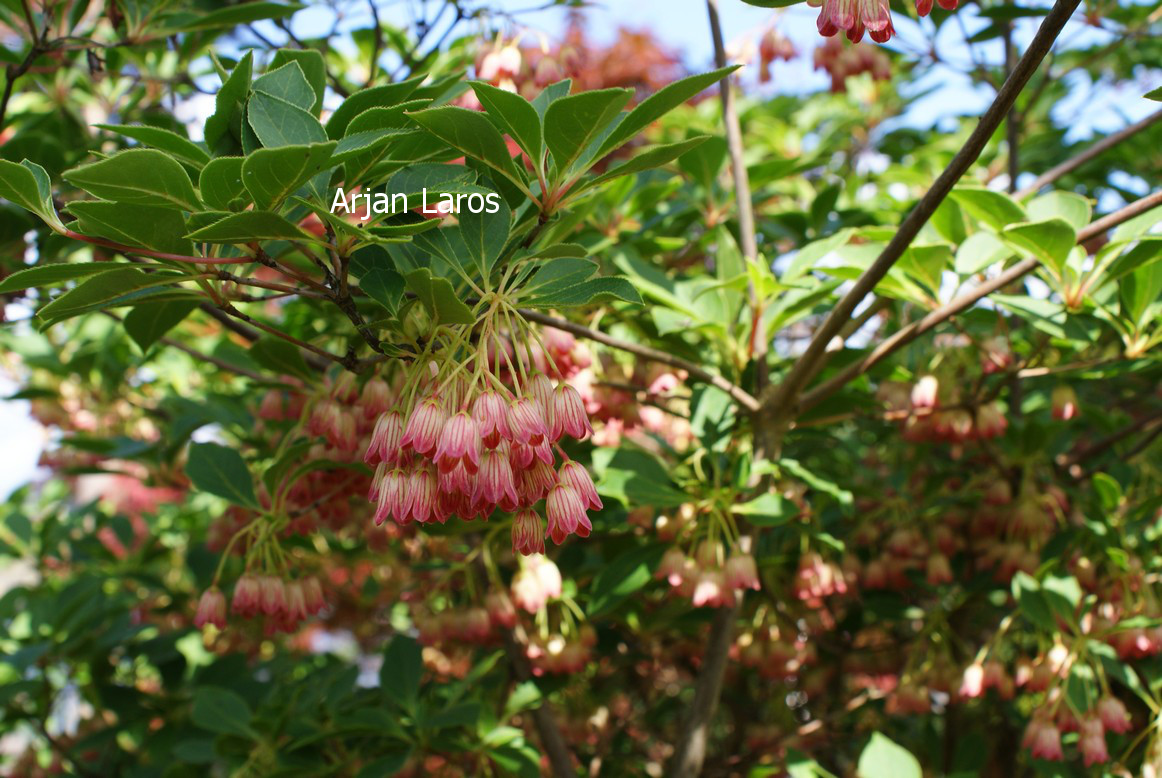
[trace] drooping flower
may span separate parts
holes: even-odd
[[[550,490],[546,500],[546,509],[549,535],[558,546],[571,534],[575,533],[582,537],[587,537],[590,533],[592,526],[586,514],[584,504],[580,495],[571,485],[559,484]]]
[[[481,393],[476,399],[472,408],[472,416],[477,424],[479,433],[484,445],[494,449],[502,439],[508,439],[510,435],[508,424],[508,408],[504,400],[497,392],[491,390]]]
[[[1097,708],[1098,715],[1105,729],[1114,733],[1123,734],[1131,729],[1131,718],[1124,704],[1117,698],[1107,694],[1099,702]]]
[[[692,604],[696,607],[727,607],[734,604],[734,591],[727,586],[724,573],[719,569],[701,570],[696,580],[692,597]]]
[[[235,585],[231,606],[233,610],[244,618],[248,618],[258,614],[260,607],[260,589],[258,579],[251,574],[243,574]]]
[[[757,591],[761,588],[756,563],[753,555],[738,553],[728,558],[725,564],[726,585],[733,589],[740,590],[750,589]]]
[[[385,474],[379,484],[377,508],[374,517],[375,525],[381,525],[390,516],[398,525],[406,524],[410,519],[410,504],[408,490],[408,476],[402,469],[396,468]]]
[[[672,547],[665,552],[655,574],[655,578],[666,580],[672,586],[676,587],[682,583],[688,559],[684,553],[677,547]]]
[[[402,417],[398,411],[393,411],[379,416],[374,427],[371,440],[364,459],[367,464],[383,463],[394,464],[398,461],[398,457],[404,433]]]
[[[212,586],[201,595],[197,608],[194,621],[195,626],[200,629],[208,624],[212,624],[219,629],[224,629],[226,620],[226,607],[225,596],[218,587]]]
[[[286,616],[288,620],[298,622],[306,619],[308,615],[305,593],[302,581],[294,580],[287,584],[285,588],[286,592]]]
[[[523,397],[514,400],[509,404],[508,423],[511,439],[514,443],[535,446],[543,441],[548,432],[542,410],[536,401],[528,397]]]
[[[916,6],[917,14],[922,17],[927,16],[931,11],[933,7],[933,0],[916,0]],[[948,11],[952,11],[957,8],[959,0],[937,0],[940,7]],[[986,372],[992,372],[986,368]]]
[[[502,504],[511,505],[514,509],[519,503],[512,468],[507,456],[499,450],[485,450],[480,459],[480,466],[476,476],[474,492],[472,496],[473,503]]]
[[[890,39],[894,33],[888,4],[886,0],[809,0],[809,5],[816,7],[822,6],[817,22],[819,33],[826,37],[834,36],[841,30],[845,31],[847,39],[854,43],[861,40],[866,30],[874,40],[882,44]]]
[[[911,401],[913,408],[922,409],[933,408],[937,405],[938,399],[939,384],[937,379],[933,376],[928,375],[921,378],[914,386],[911,393]]]
[[[581,498],[584,505],[591,510],[600,510],[603,505],[589,472],[584,466],[572,459],[562,464],[558,472],[559,482],[574,488]]]
[[[441,431],[437,448],[433,460],[440,472],[447,472],[462,464],[469,473],[475,473],[479,465],[481,445],[481,438],[476,423],[466,411],[460,411],[449,418]]]
[[[1029,740],[1029,747],[1034,757],[1054,761],[1061,761],[1064,757],[1059,729],[1051,721],[1034,719],[1029,726],[1031,733],[1027,732],[1026,736]]]
[[[493,625],[509,629],[515,626],[517,622],[517,613],[513,604],[508,595],[502,592],[490,592],[485,599],[485,604],[490,621]]]
[[[365,417],[369,419],[381,415],[389,409],[391,404],[391,390],[386,381],[378,377],[373,377],[365,383],[360,397],[360,401]]]
[[[1059,385],[1053,389],[1051,396],[1051,411],[1053,419],[1068,421],[1079,415],[1078,399],[1072,387],[1065,385]]]
[[[419,467],[410,474],[407,485],[407,502],[411,517],[420,524],[425,523],[435,518],[437,489],[435,477],[427,467]]]
[[[968,699],[980,697],[984,690],[984,669],[982,664],[978,663],[973,663],[965,669],[959,691],[959,696],[963,699]]]
[[[438,446],[440,434],[447,420],[447,413],[435,398],[429,397],[420,403],[413,412],[407,423],[401,445],[405,447],[409,446],[419,453],[425,456],[431,455]]]
[[[286,612],[287,608],[285,584],[282,579],[271,575],[259,578],[260,602],[261,610],[268,616],[275,616]]]
[[[309,614],[316,614],[323,610],[325,603],[321,585],[316,577],[309,576],[303,579],[303,586],[306,609]]]
[[[514,517],[512,528],[512,541],[514,553],[518,553],[527,556],[534,554],[543,554],[545,550],[544,535],[544,528],[540,516],[529,507],[518,512]]]
[[[552,394],[552,409],[550,429],[550,439],[559,440],[563,432],[580,441],[594,434],[581,394],[569,384],[561,383]]]
[[[1082,756],[1085,766],[1090,766],[1108,761],[1109,757],[1105,739],[1103,725],[1099,717],[1090,715],[1080,722],[1078,748]]]

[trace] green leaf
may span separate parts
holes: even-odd
[[[999,232],[1011,223],[1026,221],[1028,218],[1023,208],[1010,197],[1003,193],[979,187],[967,186],[960,186],[953,189],[949,196],[970,214]]]
[[[645,546],[635,547],[616,557],[603,566],[589,588],[591,597],[587,610],[588,617],[594,618],[612,610],[651,581],[654,572],[665,550],[665,546],[658,544],[650,544]]]
[[[208,153],[195,143],[187,138],[167,129],[143,125],[96,124],[98,128],[125,136],[170,154],[182,161],[200,170],[210,159]]]
[[[283,146],[256,150],[245,158],[242,167],[242,181],[252,196],[256,207],[260,210],[273,210],[308,181],[322,171],[330,167],[328,163],[337,145],[335,141],[301,146]]]
[[[1003,229],[1002,236],[1007,243],[1035,257],[1050,268],[1060,277],[1069,254],[1076,243],[1076,232],[1070,223],[1061,218],[1056,217],[1046,221],[1011,225]]]
[[[1123,277],[1119,284],[1119,294],[1125,315],[1138,331],[1157,319],[1155,303],[1162,297],[1162,263],[1155,262],[1141,265]]]
[[[313,49],[291,49],[284,48],[277,50],[270,63],[269,70],[274,71],[291,62],[296,63],[315,95],[315,101],[310,106],[302,106],[311,112],[316,117],[320,115],[325,95],[326,83],[326,76],[325,63],[321,52]]]
[[[233,202],[241,198],[248,200],[246,188],[242,180],[243,157],[221,157],[212,160],[202,169],[199,180],[199,188],[204,202],[212,208],[223,211],[236,210],[230,207]]]
[[[394,195],[401,194],[407,197],[411,206],[412,196],[419,196],[426,190],[435,193],[462,193],[481,192],[486,191],[475,185],[477,178],[476,172],[462,165],[454,165],[431,163],[422,163],[405,167],[390,178],[386,189]]]
[[[125,316],[123,324],[127,332],[142,351],[146,351],[170,330],[184,319],[199,304],[195,301],[172,300],[138,305]]]
[[[36,287],[57,286],[65,282],[100,274],[125,269],[135,269],[127,263],[100,262],[75,264],[59,263],[40,265],[20,270],[0,281],[0,295]]]
[[[403,298],[406,286],[403,276],[398,272],[388,256],[380,247],[374,246],[359,250],[352,255],[350,269],[359,280],[359,286],[370,298],[384,307],[394,318],[398,313],[399,305]]]
[[[57,214],[52,199],[51,181],[46,171],[36,163],[25,160],[18,164],[5,160],[0,160],[0,197],[35,214],[59,232],[65,229]]]
[[[967,275],[978,273],[996,263],[1004,260],[1012,255],[1012,250],[1005,245],[994,233],[983,231],[972,233],[958,248],[956,254],[954,268],[958,274]]]
[[[241,147],[245,104],[250,91],[253,63],[252,51],[247,51],[223,84],[215,98],[216,112],[208,117],[204,129],[204,136],[207,146],[213,151],[225,146]]]
[[[181,164],[164,152],[153,149],[130,149],[116,154],[106,159],[67,171],[62,175],[69,183],[79,187],[99,198],[120,202],[150,205],[196,211],[202,207],[188,174]]]
[[[312,236],[290,222],[279,214],[267,211],[245,211],[222,218],[211,224],[194,231],[187,236],[196,242],[223,243],[247,243],[263,240],[312,240]]]
[[[289,17],[305,6],[296,3],[256,2],[245,2],[207,12],[192,13],[170,18],[166,26],[172,30],[189,31],[217,28],[232,27],[266,19],[281,19]]]
[[[784,500],[777,493],[767,492],[747,502],[736,504],[732,507],[732,512],[746,516],[748,520],[752,525],[767,527],[783,525],[798,515],[798,510],[794,504]]]
[[[254,342],[249,351],[252,358],[259,364],[277,373],[295,376],[309,380],[313,377],[313,373],[296,346],[280,338],[272,336],[265,336]]]
[[[267,84],[269,91],[258,91],[260,79],[255,81],[255,90],[247,104],[246,115],[248,124],[264,147],[271,148],[283,146],[305,145],[326,142],[328,137],[320,122],[308,109],[313,104],[314,93],[296,63],[289,63],[277,72],[287,71],[292,75]],[[267,74],[264,79],[275,74]]]
[[[327,122],[326,131],[329,138],[338,139],[343,137],[351,120],[365,111],[375,108],[389,108],[407,100],[421,84],[426,76],[420,75],[404,81],[367,88],[351,94],[332,114]]]
[[[409,750],[379,758],[363,766],[354,778],[386,778],[397,774],[405,767],[411,754]]]
[[[860,755],[857,767],[857,778],[922,778],[922,769],[918,760],[910,752],[880,733],[875,732]]]
[[[474,324],[475,318],[470,308],[457,296],[451,283],[445,278],[434,277],[428,268],[420,268],[405,274],[406,287],[413,292],[431,316],[437,321],[444,324]]]
[[[697,136],[680,142],[653,146],[637,151],[630,160],[609,170],[603,174],[591,180],[586,187],[597,185],[619,177],[656,168],[666,164],[696,148],[711,136]]]
[[[412,638],[396,634],[386,647],[380,673],[381,688],[389,698],[406,709],[412,709],[417,699],[423,670],[421,649],[418,643]]]
[[[147,273],[138,268],[121,266],[116,270],[94,276],[56,298],[41,308],[36,314],[47,324],[98,310],[133,304],[141,301],[155,291],[155,287],[176,283],[188,278],[188,274],[166,270]]]
[[[500,198],[498,212],[494,213],[465,211],[459,215],[459,228],[469,257],[475,264],[483,278],[487,278],[501,255],[509,235],[511,219],[511,213],[507,204]]]
[[[1041,589],[1040,584],[1033,578],[1023,571],[1018,571],[1012,580],[1012,592],[1021,613],[1035,626],[1048,631],[1056,631],[1057,625],[1048,601]]]
[[[253,481],[246,463],[235,449],[213,443],[192,443],[189,448],[188,459],[185,470],[191,481],[198,490],[210,493],[242,506],[258,510],[260,506],[256,497]]]
[[[202,686],[195,689],[191,717],[194,724],[203,729],[214,733],[253,738],[257,738],[250,726],[252,714],[244,698],[230,690],[212,686]]]
[[[1092,206],[1088,199],[1074,192],[1053,191],[1032,200],[1025,205],[1029,221],[1038,222],[1059,218],[1068,222],[1077,231],[1088,225],[1092,216]]]
[[[552,103],[545,112],[544,123],[544,133],[545,141],[552,155],[558,178],[563,179],[597,139],[601,138],[617,117],[621,109],[632,96],[632,90],[615,88],[589,91],[563,98]]]
[[[528,306],[542,308],[580,306],[603,301],[618,300],[637,305],[642,305],[642,299],[634,285],[626,278],[619,276],[605,276],[590,279],[573,285],[544,292],[522,302]]]
[[[297,62],[288,62],[279,67],[270,69],[263,75],[254,80],[252,87],[253,93],[264,95],[286,103],[309,113],[317,97],[314,89]]]
[[[510,135],[525,152],[535,165],[539,166],[543,155],[544,145],[543,129],[541,119],[533,105],[521,95],[496,87],[484,82],[472,81],[471,85],[487,114],[499,125],[500,129]]]
[[[466,155],[478,160],[524,188],[524,179],[509,154],[507,145],[497,128],[481,113],[454,106],[443,106],[407,114],[410,118],[426,130]]]
[[[1118,507],[1123,497],[1123,492],[1119,483],[1110,475],[1100,472],[1094,475],[1092,481],[1101,506],[1106,512],[1112,512]]]
[[[140,247],[159,252],[188,256],[194,253],[193,243],[183,235],[186,231],[186,223],[180,211],[169,208],[120,202],[98,201],[76,201],[68,204],[68,211],[77,217],[74,229],[82,234],[100,237],[133,247]]]
[[[531,103],[541,119],[543,125],[543,118],[548,107],[554,102],[569,95],[572,84],[572,79],[566,79],[554,83],[544,88],[534,99]]]
[[[1155,101],[1162,101],[1162,86],[1154,89],[1144,95],[1144,98]]]
[[[733,65],[706,73],[690,76],[668,85],[648,97],[628,113],[625,117],[604,140],[594,157],[595,160],[603,157],[630,140],[651,124],[673,109],[697,95],[734,71],[738,69],[739,65]]]

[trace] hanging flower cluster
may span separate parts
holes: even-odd
[[[735,592],[761,589],[756,562],[752,555],[736,551],[723,561],[724,550],[722,544],[708,540],[701,543],[693,557],[688,557],[677,547],[670,548],[663,556],[655,573],[655,578],[667,581],[674,592],[680,596],[690,598],[694,607],[732,607],[735,601]]]
[[[546,532],[559,545],[572,533],[586,538],[593,528],[586,512],[603,507],[586,467],[566,456],[558,443],[566,436],[582,441],[594,433],[580,393],[567,382],[555,382],[537,368],[537,358],[548,359],[559,376],[551,351],[521,319],[504,332],[487,316],[475,343],[467,342],[471,330],[464,330],[412,363],[390,408],[378,416],[364,462],[377,468],[368,496],[376,505],[374,520],[377,526],[390,519],[399,525],[489,518],[497,510],[513,514],[512,543],[514,552],[526,555],[544,552]]]
[[[808,5],[822,8],[816,24],[820,34],[827,37],[833,37],[842,29],[850,41],[859,42],[867,32],[875,42],[886,43],[895,33],[887,0],[808,0]],[[916,9],[919,16],[927,16],[933,8],[933,0],[917,0]],[[941,8],[950,11],[957,7],[959,0],[937,0]]]

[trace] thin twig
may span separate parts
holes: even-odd
[[[734,98],[730,73],[719,82],[720,96],[730,158],[739,226],[740,247],[745,257],[750,261],[757,261],[758,253],[755,223],[749,179],[744,157],[743,137]],[[750,344],[750,356],[756,364],[755,376],[756,392],[761,394],[769,378],[766,363],[768,344],[766,334],[760,332],[764,302],[759,299],[753,283],[748,280],[747,287],[752,326]],[[716,68],[722,69],[727,65],[725,45],[716,0],[707,0],[707,7],[713,43]]]
[[[691,377],[712,385],[728,394],[743,407],[752,412],[757,411],[759,407],[758,400],[741,388],[719,375],[712,373],[697,365],[667,353],[645,346],[621,340],[605,334],[568,321],[527,309],[518,309],[521,316],[527,320],[553,327],[570,333],[650,360],[686,371]]]
[[[1014,196],[1020,199],[1034,193],[1087,163],[1106,151],[1132,136],[1162,121],[1162,109],[1141,120],[1103,138],[1073,157],[1052,168],[1037,178],[1027,186],[1015,192]]]

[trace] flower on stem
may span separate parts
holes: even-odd
[[[448,414],[436,398],[430,397],[422,401],[412,414],[407,423],[404,435],[401,441],[401,446],[412,448],[421,455],[428,456],[435,451],[439,443],[440,434],[448,418]]]
[[[590,510],[600,510],[603,506],[592,479],[587,469],[576,461],[568,460],[562,464],[558,472],[559,483],[572,487],[576,490],[585,506]]]
[[[571,486],[559,484],[550,490],[546,500],[546,510],[549,534],[555,544],[560,545],[571,534],[575,533],[582,537],[587,537],[590,533],[592,526],[586,514],[581,495]]]
[[[235,585],[231,606],[233,611],[245,618],[249,618],[259,613],[261,596],[259,582],[255,576],[248,573],[242,575]]]
[[[761,588],[755,559],[752,555],[739,553],[734,555],[727,559],[725,566],[726,583],[731,589],[742,590],[749,589],[757,591]]]
[[[226,607],[225,596],[217,586],[212,586],[203,593],[199,600],[194,621],[195,626],[200,629],[208,624],[212,624],[219,629],[224,629],[226,621]]]
[[[884,0],[808,0],[809,5],[822,8],[816,24],[820,34],[826,37],[832,37],[841,30],[845,31],[847,39],[854,43],[861,40],[866,30],[876,42],[883,43],[890,39],[894,33],[888,3]]]
[[[479,465],[481,445],[481,437],[476,423],[466,411],[460,411],[447,420],[441,431],[437,448],[433,460],[440,472],[447,472],[462,464],[469,474],[475,473]]]
[[[593,435],[593,430],[580,393],[574,387],[562,382],[552,393],[552,410],[550,416],[550,438],[555,441],[560,439],[563,432],[580,441]]]
[[[544,527],[540,516],[529,507],[521,510],[515,515],[512,526],[512,543],[514,552],[527,556],[535,554],[543,554],[545,550],[544,535]]]
[[[371,440],[364,459],[365,463],[371,465],[377,463],[395,464],[398,460],[404,433],[402,417],[398,411],[393,411],[379,416],[374,427]]]
[[[497,392],[490,390],[478,395],[472,407],[472,416],[476,423],[483,443],[486,447],[494,448],[500,443],[502,439],[507,440],[510,436],[508,424],[508,409],[507,404]]]

